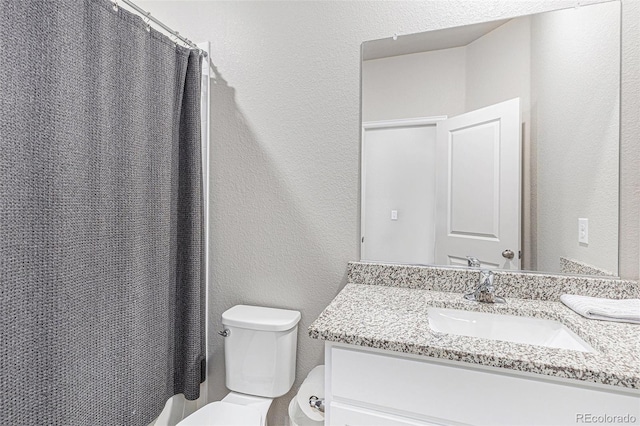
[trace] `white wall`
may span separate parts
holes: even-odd
[[[638,138],[640,129],[640,2],[629,0],[622,0],[622,7],[621,110],[620,182],[620,225],[619,268],[621,277],[633,278],[637,279],[639,275],[640,243],[640,183],[640,144]]]
[[[523,112],[528,112],[529,101],[530,61],[530,17],[511,20],[466,46],[467,67],[466,82],[465,111],[470,111],[517,97],[521,97],[521,107]]]
[[[220,327],[219,315],[237,302],[296,308],[301,311],[296,388],[313,366],[323,362],[322,342],[307,338],[306,329],[345,283],[346,261],[358,259],[359,215],[360,45],[363,41],[387,37],[397,33],[411,33],[573,6],[574,0],[557,0],[519,2],[491,0],[484,1],[356,2],[240,2],[138,1],[141,6],[194,41],[211,40],[212,61],[219,75],[212,86],[211,195],[211,255],[212,331]],[[636,49],[640,41],[637,25],[637,3],[625,0],[624,7],[636,14],[636,21],[625,18],[629,29],[622,41],[627,49],[623,58],[623,86],[636,97],[623,98],[623,144],[636,153],[638,123],[640,74]],[[625,277],[637,277],[640,258],[638,247],[639,207],[636,201],[625,203],[623,233],[631,240],[626,248]],[[213,363],[209,363],[210,397],[214,399],[225,396],[222,340],[211,334]],[[623,167],[625,183],[623,197],[634,195],[639,185],[635,169],[639,156],[634,156]],[[290,393],[276,402],[271,413],[270,424],[283,425]]]
[[[438,116],[442,115],[453,116],[465,112],[465,46],[462,47],[362,61],[362,122],[373,121]]]
[[[619,35],[619,3],[605,3],[588,7],[574,8],[549,14],[538,15],[532,18],[532,139],[537,165],[536,193],[537,207],[537,266],[539,270],[560,272],[559,260],[562,256],[613,272],[618,270],[617,244],[618,218],[612,207],[618,205],[619,111],[620,104],[618,78],[620,70]],[[578,244],[578,218],[589,218],[589,245]]]
[[[511,20],[465,46],[461,47],[362,61],[362,122],[442,115],[452,116],[517,97],[521,97],[523,105],[528,112],[529,98],[530,64],[530,17]]]

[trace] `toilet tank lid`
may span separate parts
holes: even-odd
[[[299,321],[301,317],[300,312],[291,310],[245,305],[237,305],[225,311],[222,315],[222,324],[228,326],[237,327],[254,330],[271,331],[284,331],[292,329]]]

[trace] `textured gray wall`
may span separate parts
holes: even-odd
[[[301,313],[296,389],[312,367],[323,362],[322,343],[307,338],[306,328],[345,284],[346,261],[358,259],[359,217],[359,121],[360,44],[366,40],[503,18],[572,6],[576,1],[486,1],[356,2],[239,2],[139,1],[140,5],[194,41],[211,41],[213,63],[220,76],[212,88],[211,193],[211,287],[213,304],[210,314],[213,331],[220,326],[219,315],[233,304],[244,303],[299,309]],[[628,278],[637,278],[640,259],[638,248],[639,207],[637,166],[640,155],[637,140],[639,118],[638,3],[624,0],[623,12],[636,15],[624,18],[623,90],[630,92],[622,97],[623,165],[622,211],[623,243],[621,274]],[[225,396],[222,341],[211,335],[213,363],[210,367],[210,399],[218,399]],[[290,394],[273,404],[270,421],[274,425],[283,425]]]

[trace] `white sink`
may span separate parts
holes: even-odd
[[[430,307],[427,309],[430,328],[437,332],[496,340],[572,350],[586,352],[596,352],[591,346],[564,325],[556,321],[536,318],[486,313],[452,309]]]

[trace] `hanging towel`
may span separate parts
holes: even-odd
[[[600,320],[640,324],[640,299],[623,299],[617,300],[575,295],[563,294],[560,299],[565,305],[577,313],[587,318]]]

